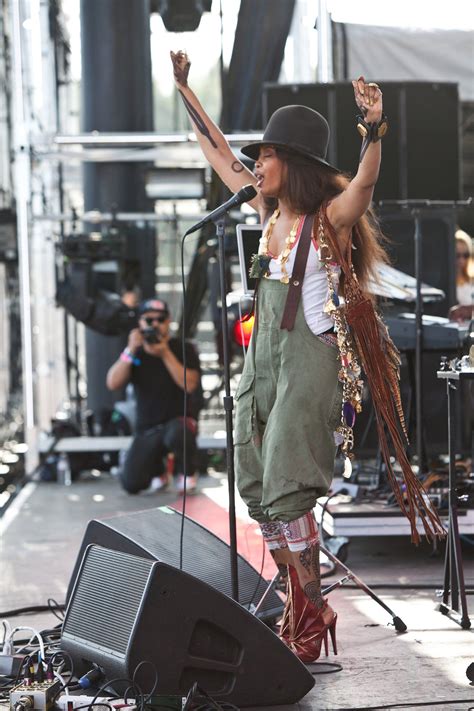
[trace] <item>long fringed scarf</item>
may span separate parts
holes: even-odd
[[[387,328],[375,310],[372,301],[364,295],[352,265],[349,246],[347,259],[342,255],[334,229],[327,218],[325,206],[320,209],[318,235],[320,252],[328,251],[323,259],[326,263],[337,261],[344,273],[345,281],[344,287],[345,305],[341,310],[338,298],[336,308],[332,308],[337,330],[337,319],[345,319],[357,355],[366,377],[373,403],[381,452],[387,469],[388,477],[397,502],[410,523],[412,541],[417,544],[420,539],[415,520],[420,516],[427,538],[441,537],[446,535],[438,514],[426,493],[420,481],[413,472],[405,450],[408,439],[401,401],[399,381],[400,355],[389,335]],[[403,482],[399,481],[394,473],[390,457],[390,441],[401,468]],[[339,429],[343,434],[348,432],[347,419]],[[330,291],[332,287],[328,271]],[[325,240],[325,236],[329,235],[331,240]]]

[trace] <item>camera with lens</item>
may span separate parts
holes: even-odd
[[[146,343],[151,344],[158,344],[161,340],[160,334],[152,327],[147,327],[140,330]]]

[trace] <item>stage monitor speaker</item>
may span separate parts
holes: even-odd
[[[395,82],[385,81],[380,83],[383,91],[384,109],[389,121],[389,130],[383,141],[383,155],[380,175],[375,189],[374,200],[408,199],[455,200],[461,197],[460,141],[459,133],[460,107],[457,84],[445,82]],[[357,170],[361,143],[356,130],[355,117],[358,112],[351,82],[336,82],[325,84],[265,84],[263,94],[263,115],[265,123],[276,109],[290,104],[302,104],[319,111],[327,118],[331,128],[331,136],[328,151],[328,162],[353,176]]]
[[[297,703],[314,685],[314,677],[281,640],[264,624],[231,599],[194,577],[164,563],[158,563],[125,553],[92,545],[87,547],[71,596],[62,629],[61,649],[71,654],[76,674],[80,676],[98,664],[107,680],[120,679],[111,686],[121,695],[135,680],[144,694],[186,695],[195,682],[216,700],[230,702],[240,707]]]
[[[106,548],[121,551],[151,560],[163,562],[178,568],[180,561],[181,514],[171,508],[165,506],[157,508],[121,515],[102,520],[93,520],[88,523],[71,578],[67,594],[68,601],[86,548],[90,544],[97,544]],[[230,548],[226,543],[198,523],[185,516],[183,538],[183,570],[201,580],[222,593],[232,597],[232,583],[230,573]],[[240,554],[238,560],[239,603],[252,611],[269,585],[259,574]],[[284,604],[273,588],[266,597],[257,614],[260,619],[272,619],[282,614]]]

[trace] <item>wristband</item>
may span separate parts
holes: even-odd
[[[363,139],[360,156],[359,159],[361,162],[370,143],[378,142],[388,131],[388,121],[386,115],[382,114],[380,121],[367,123],[362,115],[357,115],[357,129]]]
[[[369,142],[377,142],[388,132],[388,121],[386,115],[382,114],[380,121],[367,123],[362,115],[357,115],[357,129],[361,136]]]
[[[141,360],[138,358],[134,357],[132,353],[128,347],[124,349],[120,355],[120,360],[123,362],[131,363],[135,365],[141,365]]]

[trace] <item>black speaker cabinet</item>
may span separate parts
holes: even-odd
[[[380,82],[383,91],[384,109],[389,121],[389,131],[383,140],[383,154],[381,172],[375,189],[374,200],[404,199],[457,200],[461,195],[460,138],[459,134],[460,108],[457,83],[409,82],[385,82]],[[317,110],[328,119],[331,129],[331,136],[328,153],[328,161],[343,171],[354,175],[358,166],[361,141],[355,127],[355,117],[358,112],[355,104],[352,85],[347,81],[327,84],[265,84],[263,95],[263,115],[265,123],[275,110],[285,105],[302,104]]]
[[[97,544],[106,548],[121,551],[151,560],[160,561],[179,568],[180,556],[181,514],[170,508],[165,506],[158,508],[121,515],[102,520],[92,520],[88,524],[69,584],[67,599],[69,599],[86,547],[90,544]],[[224,594],[232,597],[232,589],[230,571],[230,549],[227,544],[201,525],[184,516],[183,570]],[[238,560],[239,603],[251,611],[256,606],[266,589],[268,584],[240,554]],[[281,599],[273,589],[264,600],[258,614],[259,619],[270,619],[280,615],[284,607]]]
[[[268,627],[231,599],[200,580],[171,566],[121,552],[92,545],[87,547],[71,596],[62,629],[61,648],[72,656],[77,675],[85,674],[95,664],[103,669],[106,680],[121,679],[113,687],[121,695],[134,679],[144,694],[150,694],[156,682],[156,694],[186,695],[195,682],[215,699],[228,701],[240,707],[297,703],[314,686],[314,678],[300,661]]]
[[[429,459],[448,452],[448,435],[446,385],[445,381],[437,378],[441,355],[446,355],[451,359],[459,354],[453,351],[423,353],[422,362],[423,410],[422,432],[426,453]],[[456,442],[454,444],[456,453],[469,457],[471,450],[472,425],[473,411],[472,406],[473,396],[468,383],[464,383],[452,405],[452,415],[455,419]],[[378,449],[378,440],[375,419],[374,419],[370,395],[365,387],[362,413],[357,416],[354,430],[355,440],[354,451],[356,458],[376,457]],[[410,443],[408,450],[410,456],[416,454],[416,432],[414,391],[415,387],[414,372],[415,354],[413,350],[410,354],[404,354],[400,374],[400,386],[404,412],[409,429]],[[407,360],[411,358],[411,367]]]
[[[424,304],[424,313],[447,317],[449,309],[456,301],[456,287],[455,244],[455,212],[451,207],[428,207],[418,208],[421,237],[421,280],[428,285],[442,290],[445,294],[445,299],[435,303]],[[378,210],[382,230],[388,239],[387,248],[393,267],[411,276],[415,276],[415,218],[410,209],[397,208],[392,205],[382,206]],[[411,306],[403,310],[410,310]]]

